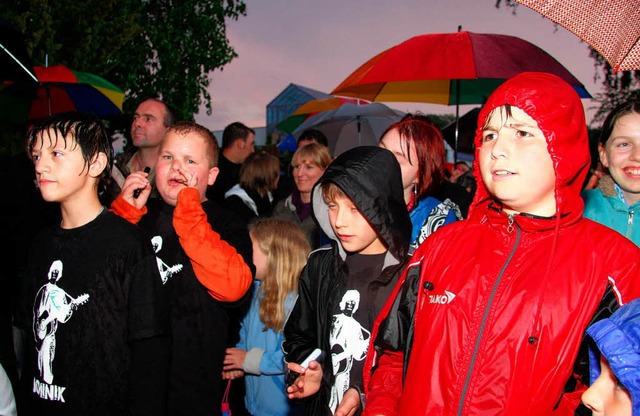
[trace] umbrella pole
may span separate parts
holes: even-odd
[[[37,78],[36,77],[31,71],[22,64],[19,59],[14,56],[11,52],[0,43],[0,48],[4,50],[24,71],[36,82],[38,82]]]
[[[48,104],[48,115],[50,116],[52,115],[51,104],[51,94],[48,86],[44,86],[46,92]]]
[[[456,117],[455,124],[454,147],[454,167],[457,162],[458,147],[459,125],[459,114],[460,92],[460,80],[456,78],[455,82],[456,88]],[[462,31],[462,27],[460,24],[458,27],[458,32]]]
[[[454,166],[457,162],[458,147],[459,127],[459,113],[460,91],[460,79],[455,79],[456,87],[456,117],[455,124],[454,147]]]

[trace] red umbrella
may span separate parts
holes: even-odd
[[[47,67],[37,66],[33,68],[37,81],[27,81],[3,84],[0,88],[0,117],[4,120],[20,123],[25,121],[41,119],[57,113],[72,111],[91,113],[97,116],[104,117],[116,116],[122,114],[122,106],[124,98],[124,92],[113,84],[94,74],[72,70],[62,65]]]
[[[478,34],[465,31],[451,33],[441,33],[420,35],[409,39],[380,53],[363,64],[332,91],[333,95],[352,97],[373,101],[421,102],[447,104],[481,104],[496,87],[505,80],[521,72],[534,71],[553,73],[573,85],[582,98],[591,98],[584,85],[553,57],[535,45],[517,37],[497,34]],[[458,90],[456,80],[460,81]]]
[[[521,72],[532,71],[553,73],[571,84],[582,98],[591,98],[584,85],[553,57],[535,45],[517,37],[498,34],[480,34],[464,31],[452,33],[440,33],[420,35],[409,39],[376,55],[358,68],[333,90],[330,94],[383,102],[420,102],[456,105],[456,120],[459,113],[459,104],[482,104],[493,90],[505,80]]]
[[[640,1],[632,0],[515,0],[567,29],[588,43],[606,59],[616,72],[622,70],[640,70]]]

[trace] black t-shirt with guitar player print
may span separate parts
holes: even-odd
[[[28,335],[25,351],[25,366],[20,385],[21,414],[34,415],[110,415],[130,413],[129,391],[132,359],[132,345],[151,338],[169,335],[168,304],[159,276],[156,257],[149,241],[136,226],[106,210],[93,221],[81,227],[65,230],[57,226],[45,229],[34,240],[29,255],[26,274],[21,293],[20,309],[16,315],[16,325]]]
[[[355,253],[348,254],[345,261],[349,271],[346,291],[343,295],[332,318],[332,322],[330,334],[331,360],[335,381],[331,391],[330,407],[334,412],[346,391],[353,385],[361,385],[364,363],[371,336],[371,332],[377,311],[370,294],[370,287],[372,280],[372,276],[378,276],[382,269],[386,252],[380,254],[366,255]]]

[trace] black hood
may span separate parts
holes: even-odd
[[[322,196],[320,185],[326,182],[332,182],[339,186],[355,205],[386,244],[390,255],[398,261],[407,255],[411,230],[411,222],[404,199],[400,167],[394,155],[388,150],[373,146],[359,146],[342,153],[330,164],[314,187],[312,194],[312,204],[314,216],[322,229],[331,239],[338,242],[343,260],[346,255],[329,222],[328,208]],[[385,265],[396,263],[387,258]]]

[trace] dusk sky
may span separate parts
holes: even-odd
[[[232,121],[241,121],[252,127],[264,127],[266,123],[266,105],[291,83],[297,84],[329,93],[359,66],[375,55],[414,36],[428,33],[455,32],[460,24],[464,30],[477,33],[495,33],[516,36],[528,41],[548,52],[582,82],[592,95],[599,92],[599,83],[594,82],[594,61],[590,58],[588,45],[571,33],[524,6],[519,6],[515,14],[503,5],[497,9],[493,0],[247,0],[247,16],[227,23],[227,36],[239,56],[222,70],[212,73],[210,91],[212,97],[213,113],[208,117],[203,109],[195,120],[214,131],[221,130]],[[455,114],[455,107],[431,104],[409,103],[385,103],[391,107],[405,111],[441,114],[446,113]],[[593,113],[591,100],[583,100],[589,122]],[[474,106],[464,106],[459,111],[463,114]]]

